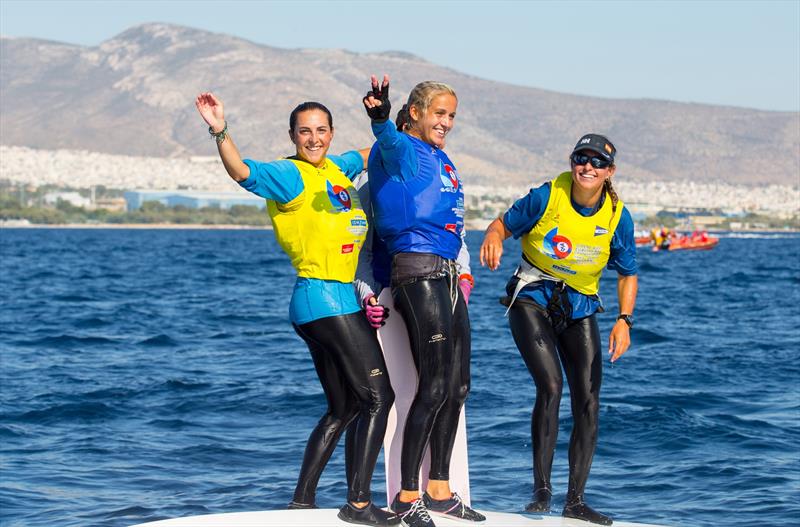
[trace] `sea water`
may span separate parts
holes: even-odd
[[[269,231],[0,229],[2,304],[0,308],[0,523],[4,526],[122,526],[169,517],[284,508],[291,498],[307,436],[325,409],[325,400],[306,348],[288,323],[288,302],[294,278],[292,268]],[[619,520],[683,526],[798,525],[800,515],[800,236],[791,234],[725,236],[712,251],[660,253],[639,250],[640,285],[632,347],[616,364],[605,361],[598,446],[587,488],[587,503]],[[476,285],[469,304],[472,324],[472,389],[467,410],[473,506],[490,510],[521,512],[532,492],[530,416],[536,390],[513,342],[498,298],[519,257],[519,242],[508,240],[500,270],[491,273],[476,262],[482,233],[468,234]],[[568,440],[572,424],[566,392],[561,404],[560,433],[553,470],[554,510],[560,511],[566,489]],[[316,500],[321,507],[339,507],[346,495],[341,444],[323,475]],[[607,271],[600,288],[608,312],[599,317],[604,342],[617,312],[615,274]],[[384,504],[383,468],[380,462],[372,485],[377,503]]]

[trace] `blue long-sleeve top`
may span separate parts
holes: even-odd
[[[387,173],[391,179],[406,181],[414,178],[418,175],[419,167],[415,150],[407,135],[402,132],[397,131],[395,124],[390,120],[383,122],[372,121],[371,128],[383,155],[382,159]]]
[[[372,129],[377,141],[369,156],[370,190],[373,200],[373,212],[376,228],[391,254],[403,252],[420,252],[437,254],[444,258],[455,259],[462,244],[464,205],[462,182],[454,165],[445,152],[413,136],[397,131],[391,120],[380,123],[372,122]]]
[[[551,192],[551,182],[547,182],[535,189],[531,189],[527,195],[517,200],[501,219],[516,240],[530,231],[544,215]],[[620,275],[629,276],[637,274],[636,250],[633,219],[623,204],[620,220],[613,234],[610,247],[610,255],[607,268],[617,271]],[[572,318],[576,319],[586,317],[602,309],[602,301],[599,296],[587,296],[567,286],[569,299],[572,305]],[[547,305],[551,297],[556,283],[549,280],[542,280],[528,285],[521,290],[519,296],[529,298],[543,307]],[[593,215],[602,207],[605,199],[605,192],[594,207],[583,207],[571,200],[574,210],[586,217]]]
[[[296,280],[289,307],[290,321],[295,324],[300,325],[322,318],[359,312],[360,308],[354,289],[353,283],[343,283],[338,281],[299,277]],[[296,199],[304,192],[304,184],[299,170],[292,161],[282,160],[263,162],[245,159],[244,163],[250,168],[250,176],[240,183],[241,187],[258,196],[284,204]],[[352,180],[364,170],[363,158],[358,151],[350,151],[338,156],[326,157],[338,166],[347,177]]]
[[[369,186],[368,173],[364,172],[354,180],[354,184],[359,194],[360,201],[368,219],[369,227],[365,241],[359,256],[359,261],[356,275],[355,284],[359,297],[362,302],[371,295],[378,296],[382,289],[390,285],[391,263],[391,258],[386,247],[377,236],[374,229]],[[461,232],[462,243],[456,261],[457,270],[459,274],[471,274],[470,257],[465,239],[466,229]]]

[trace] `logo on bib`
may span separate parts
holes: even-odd
[[[336,212],[346,212],[350,210],[352,206],[351,197],[347,189],[338,185],[333,185],[327,180],[327,185],[328,197]]]
[[[600,226],[596,226],[595,228],[594,235],[595,236],[603,235],[608,233],[608,229],[604,228]]]
[[[571,241],[566,237],[557,233],[557,227],[548,232],[543,240],[543,249],[546,255],[555,259],[563,259],[570,255],[573,247]]]
[[[448,164],[442,164],[442,171],[440,171],[440,177],[445,188],[449,190],[452,189],[453,191],[458,190],[459,186],[459,179],[455,168]]]

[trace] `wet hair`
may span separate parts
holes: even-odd
[[[396,122],[397,131],[401,132],[405,131],[406,127],[410,125],[410,116],[408,108],[408,104],[404,104],[397,114],[395,124]]]
[[[424,114],[435,97],[442,94],[447,94],[451,95],[457,99],[455,91],[448,85],[444,83],[433,81],[425,81],[416,85],[410,92],[406,106],[408,109],[410,120],[410,109],[413,105],[420,113]],[[409,120],[409,124],[412,125],[413,121]]]
[[[333,130],[332,116],[331,112],[323,104],[312,101],[308,101],[300,104],[291,112],[289,120],[290,127],[289,131],[293,133],[296,125],[298,113],[299,114],[306,111],[315,110],[319,110],[324,112],[328,118],[329,127]]]
[[[619,201],[619,198],[615,190],[612,185],[611,179],[609,176],[604,182],[604,189],[611,199],[612,207],[612,215],[616,213],[617,205]],[[611,163],[608,168],[615,167],[614,157],[616,154],[616,148],[608,138],[604,136],[599,136],[606,141],[606,149],[607,151],[609,144],[611,148],[611,152],[605,152],[610,155],[610,161]]]
[[[615,214],[617,206],[619,199],[617,194],[611,183],[611,179],[607,178],[604,182],[604,188],[606,192],[609,196],[611,200],[612,206],[612,215]],[[609,166],[614,166],[613,164]]]

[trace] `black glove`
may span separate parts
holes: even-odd
[[[391,109],[391,105],[389,99],[389,86],[387,82],[385,86],[381,87],[377,85],[373,86],[372,88],[363,99],[364,103],[371,96],[380,101],[382,105],[370,108],[365,106],[368,115],[373,121],[384,122],[389,119]]]

